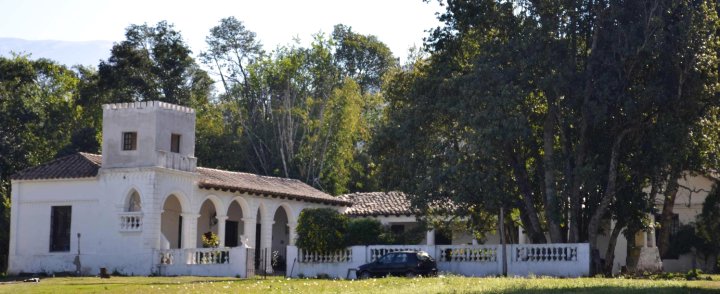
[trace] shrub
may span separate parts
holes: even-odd
[[[297,228],[297,247],[304,250],[315,252],[327,252],[336,251],[347,247],[345,236],[348,222],[347,217],[340,214],[335,210],[327,208],[319,208],[315,209],[304,209],[299,216]]]
[[[391,232],[381,224],[379,220],[368,218],[350,219],[347,226],[347,246],[362,245],[375,245],[392,244],[394,239]]]

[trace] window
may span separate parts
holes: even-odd
[[[123,132],[123,141],[122,150],[136,150],[137,148],[137,133],[135,132]]]
[[[392,261],[395,255],[396,254],[387,254],[380,258],[378,261],[379,264],[390,264]]]
[[[407,254],[401,253],[399,254],[397,254],[393,260],[393,263],[398,264],[403,264],[407,262]]]
[[[70,251],[70,235],[72,206],[52,206],[51,209],[50,252],[66,252]]]
[[[176,153],[180,153],[180,143],[181,135],[177,134],[172,134],[171,137],[171,150],[169,151]]]

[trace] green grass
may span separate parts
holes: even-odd
[[[92,277],[70,278],[46,278],[37,283],[9,283],[0,285],[0,293],[81,293],[91,292],[124,293],[296,293],[443,293],[630,293],[720,293],[720,275],[714,275],[712,281],[687,281],[615,279],[595,278],[562,279],[556,278],[478,278],[456,277],[418,278],[385,278],[356,281],[307,279],[286,279],[278,277],[272,277],[265,280],[257,278],[251,279],[193,277],[113,277],[109,279],[103,279]]]

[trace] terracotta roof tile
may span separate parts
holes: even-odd
[[[351,202],[329,195],[310,186],[298,180],[266,176],[198,167],[197,172],[200,176],[198,187],[206,189],[213,189],[263,195],[337,205],[350,206]],[[85,178],[96,177],[102,161],[102,155],[83,153],[76,153],[33,167],[20,171],[10,178],[14,180],[66,179],[71,178]]]
[[[202,176],[198,187],[206,189],[212,189],[237,192],[244,192],[252,194],[264,194],[279,197],[314,202],[350,206],[351,202],[329,195],[306,184],[298,180],[285,178],[263,176],[254,174],[237,172],[198,167],[197,172]]]
[[[341,195],[338,198],[352,202],[352,206],[344,212],[344,214],[354,216],[375,216],[382,215],[386,216],[395,215],[410,215],[414,214],[409,200],[406,194],[402,192],[371,192],[367,193],[357,193]]]
[[[100,155],[84,153],[77,153],[71,155],[65,156],[37,166],[25,169],[11,176],[11,179],[18,180],[58,179],[77,178],[87,178],[96,177],[101,164],[102,158]]]

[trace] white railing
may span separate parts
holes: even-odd
[[[192,172],[195,171],[197,164],[197,158],[193,157],[185,156],[177,153],[161,150],[157,150],[157,154],[158,166],[173,169]]]
[[[352,252],[350,248],[345,249],[330,253],[322,253],[310,252],[303,250],[299,249],[299,254],[298,261],[301,263],[329,263],[348,262],[352,262]]]
[[[125,232],[138,232],[142,231],[143,220],[143,216],[142,212],[124,212],[119,214],[120,227],[120,231]]]
[[[444,245],[440,246],[437,246],[437,251],[435,255],[438,262],[496,262],[498,259],[498,246],[483,246],[461,245]]]
[[[400,251],[425,251],[436,259],[438,270],[468,276],[490,276],[503,274],[503,264],[502,245],[372,245],[370,246],[354,246],[334,254],[318,254],[303,252],[294,246],[288,246],[287,257],[287,264],[291,265],[297,259],[298,264],[287,274],[291,276],[303,275],[308,276],[327,274],[334,277],[347,277],[349,269],[356,269],[364,263],[373,262],[383,255],[388,253]],[[543,275],[565,277],[589,276],[590,255],[588,243],[569,243],[567,244],[506,244],[507,274],[511,276]]]
[[[547,262],[570,261],[578,261],[578,244],[525,244],[523,245],[519,245],[513,246],[512,260],[515,262]]]
[[[193,248],[191,249],[174,249],[160,250],[159,263],[161,265],[173,265],[177,263],[191,265],[201,264],[205,265],[210,264],[225,264],[229,263],[230,257],[230,248]]]
[[[367,257],[369,258],[368,262],[373,262],[384,255],[388,253],[400,251],[425,251],[430,254],[434,254],[434,249],[432,253],[429,249],[434,246],[414,245],[371,245],[367,247]]]

